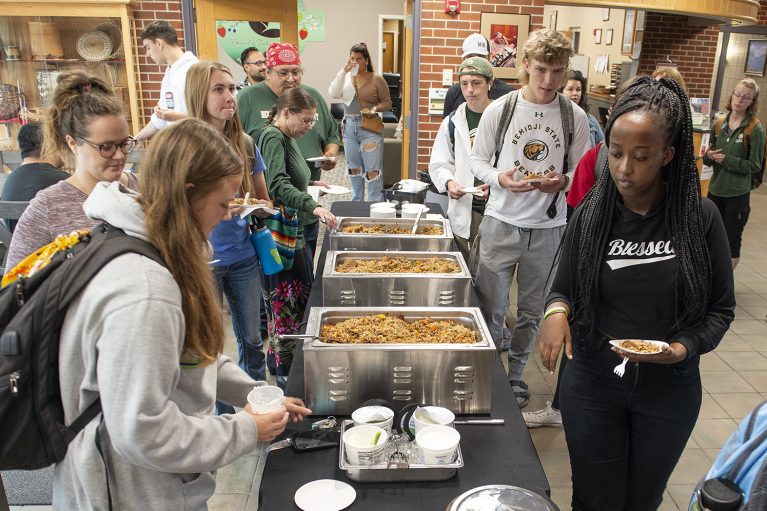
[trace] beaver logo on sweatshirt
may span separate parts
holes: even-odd
[[[537,162],[542,161],[547,157],[549,152],[548,147],[543,141],[539,140],[529,140],[525,145],[523,149],[523,153],[526,159]]]
[[[650,264],[675,258],[676,256],[670,240],[666,241],[633,242],[621,239],[616,239],[609,242],[608,246],[607,263],[609,267],[613,270],[639,265]],[[631,256],[629,257],[614,257],[616,256]]]

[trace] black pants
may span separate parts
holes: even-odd
[[[742,235],[750,214],[750,193],[734,197],[719,197],[709,193],[708,198],[714,202],[718,209],[723,220],[729,243],[732,258],[739,258],[742,240]]]
[[[628,363],[624,377],[620,378],[613,373],[613,368],[622,360],[606,346],[591,358],[576,353],[566,366],[560,388],[562,416],[571,463],[573,488],[572,510],[644,511],[658,509],[669,477],[682,453],[696,422],[701,403],[701,382],[696,360],[683,369],[669,365]]]

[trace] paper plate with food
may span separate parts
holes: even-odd
[[[229,205],[241,207],[244,209],[238,214],[243,218],[258,210],[263,210],[272,215],[278,213],[280,210],[270,207],[269,201],[248,197],[244,198],[235,198]]]
[[[544,180],[544,173],[540,172],[531,172],[527,174],[518,174],[518,179],[530,183],[542,183]]]
[[[478,186],[474,186],[470,187],[462,187],[461,190],[465,193],[474,195],[478,197],[483,197],[484,193],[482,188]]]
[[[336,157],[328,156],[319,156],[315,157],[307,158],[306,161],[313,162],[321,162],[336,161]]]
[[[652,355],[660,353],[669,347],[668,343],[663,341],[653,340],[627,339],[618,339],[614,340],[610,340],[610,344],[628,353],[639,355]]]

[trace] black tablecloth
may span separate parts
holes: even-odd
[[[525,487],[543,495],[549,495],[549,485],[529,434],[508,383],[499,357],[494,370],[492,418],[505,418],[505,426],[456,425],[460,432],[464,465],[452,479],[440,482],[388,483],[359,483],[349,480],[338,466],[338,449],[329,449],[298,453],[289,448],[272,451],[268,455],[260,487],[259,510],[278,511],[298,509],[294,502],[294,493],[303,485],[316,479],[335,479],[349,483],[356,489],[357,497],[348,510],[380,510],[392,511],[409,510],[444,510],[455,497],[473,488],[490,484],[504,484]],[[286,395],[304,397],[303,349],[299,340],[288,381]],[[327,236],[323,243],[315,282],[307,306],[307,318],[309,308],[322,305],[322,273],[329,242]],[[369,204],[357,202],[335,202],[332,207],[333,213],[339,216],[368,216]],[[290,424],[280,439],[295,431],[310,429],[310,423],[319,418],[311,418],[296,425]],[[441,212],[440,205],[428,204],[431,212]]]

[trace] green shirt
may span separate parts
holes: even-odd
[[[713,174],[709,186],[709,193],[719,197],[734,197],[750,193],[752,186],[752,176],[762,168],[765,144],[765,132],[760,123],[756,125],[749,139],[749,152],[747,152],[744,142],[744,131],[752,117],[747,117],[736,129],[730,132],[727,126],[730,114],[728,113],[723,123],[722,131],[717,138],[711,133],[711,145],[716,149],[722,149],[725,156],[724,161],[720,164],[704,156],[703,160],[705,164],[713,166]]]
[[[477,113],[469,109],[467,104],[465,108],[466,117],[469,134],[470,147],[473,147],[474,138],[482,115],[482,112]],[[476,197],[472,197],[472,210],[480,214],[484,214],[486,201]],[[475,177],[474,180],[474,186],[479,186],[485,183]]]
[[[268,86],[264,81],[240,90],[237,97],[238,107],[244,130],[257,141],[265,127],[270,110],[277,101],[278,97]],[[325,144],[340,144],[337,123],[330,113],[329,109],[324,99],[316,89],[302,84],[301,88],[310,94],[316,105],[315,126],[296,142],[304,158],[311,158],[323,155]],[[315,166],[313,162],[307,162],[311,177],[311,181],[321,180],[322,169]],[[317,218],[312,215],[301,214],[301,220],[304,225],[317,222]]]
[[[270,125],[262,130],[258,144],[266,166],[265,177],[270,196],[280,205],[285,205],[297,210],[302,213],[309,214],[319,205],[306,191],[310,180],[310,171],[295,139],[284,135],[275,125]],[[298,229],[296,249],[304,247],[303,224]]]

